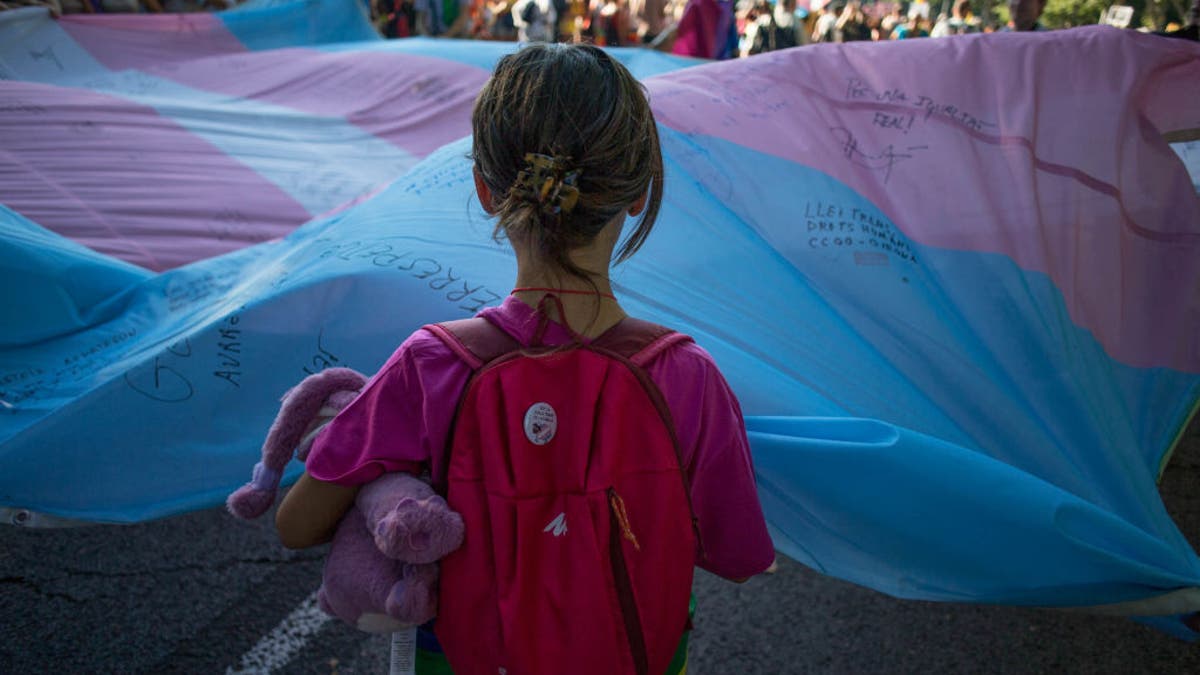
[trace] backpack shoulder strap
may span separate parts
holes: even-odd
[[[604,349],[626,358],[639,368],[643,368],[655,358],[673,345],[691,341],[691,337],[668,328],[643,320],[628,317],[595,340],[593,346]]]
[[[439,338],[474,371],[497,358],[520,348],[520,343],[504,331],[483,317],[470,318],[426,325],[423,328]]]
[[[691,483],[685,467],[683,453],[677,435],[669,406],[664,395],[645,370],[647,365],[672,346],[693,341],[690,336],[644,320],[628,317],[592,342],[592,346],[609,352],[625,359],[634,366],[633,371],[647,393],[669,431],[676,454],[692,520],[693,532],[702,557],[704,554],[704,547],[691,496]]]
[[[497,358],[521,348],[522,344],[483,316],[426,325],[422,327],[440,339],[475,371]],[[693,341],[690,336],[648,321],[628,317],[592,342],[592,346],[611,352],[628,360],[641,369],[669,348],[677,344]]]

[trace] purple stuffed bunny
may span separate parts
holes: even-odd
[[[322,610],[368,632],[392,632],[403,626],[424,623],[436,614],[437,560],[462,545],[463,521],[423,480],[397,473],[384,475],[360,489],[355,504],[339,522],[325,566],[319,597]],[[316,435],[338,412],[352,402],[367,380],[363,375],[347,368],[332,368],[310,376],[285,394],[281,407],[262,448],[262,459],[254,468],[252,481],[231,494],[226,503],[231,514],[249,520],[262,514],[273,504],[282,474],[294,454],[303,461]]]
[[[318,598],[323,610],[365,631],[386,633],[393,632],[405,625],[422,624],[436,615],[437,560],[459,547],[463,536],[463,521],[424,481],[402,473],[384,475],[363,487],[337,529],[324,570],[323,583]]]

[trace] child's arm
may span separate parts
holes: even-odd
[[[329,542],[339,521],[354,502],[359,486],[349,487],[312,478],[308,473],[304,473],[297,482],[285,496],[276,514],[275,523],[281,543],[289,549],[306,548]]]
[[[773,574],[777,572],[778,567],[776,558],[767,569],[763,571],[763,574]],[[736,578],[722,577],[729,581],[739,584],[744,583],[753,577],[740,577]]]
[[[774,560],[774,550],[759,503],[752,460],[741,409],[736,397],[707,352],[692,342],[662,355],[650,364],[648,371],[653,379],[671,383],[663,392],[671,409],[684,455],[685,467],[690,483],[693,513],[697,521],[700,547],[698,565],[707,571],[728,580],[739,583],[768,569]]]
[[[354,503],[360,487],[391,471],[417,475],[430,466],[432,459],[429,448],[445,448],[445,432],[430,432],[451,427],[455,406],[444,402],[455,401],[471,371],[469,366],[434,335],[421,329],[410,336],[359,393],[315,438],[305,461],[307,470],[284,498],[275,516],[280,541],[288,548],[306,548],[330,541],[342,516]],[[430,390],[434,393],[433,403],[427,403]]]

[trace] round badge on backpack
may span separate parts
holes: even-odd
[[[545,445],[554,437],[557,427],[557,417],[555,411],[548,403],[539,402],[532,405],[524,415],[524,429],[526,436],[530,442],[536,445]]]

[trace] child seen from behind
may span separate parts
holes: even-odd
[[[775,557],[757,498],[748,444],[738,402],[709,355],[686,336],[627,316],[613,293],[607,269],[638,251],[654,225],[662,199],[663,167],[655,121],[642,88],[624,67],[598,48],[586,45],[531,45],[503,58],[476,101],[472,118],[474,175],[478,197],[517,257],[514,291],[500,306],[482,310],[478,317],[425,327],[409,336],[358,396],[317,436],[305,472],[276,514],[281,541],[293,549],[327,542],[361,486],[386,472],[427,473],[465,521],[464,547],[442,560],[439,617],[419,652],[418,673],[541,675],[564,673],[682,673],[686,668],[688,601],[694,564],[736,582],[766,570]],[[623,243],[619,242],[627,214],[638,219]]]

